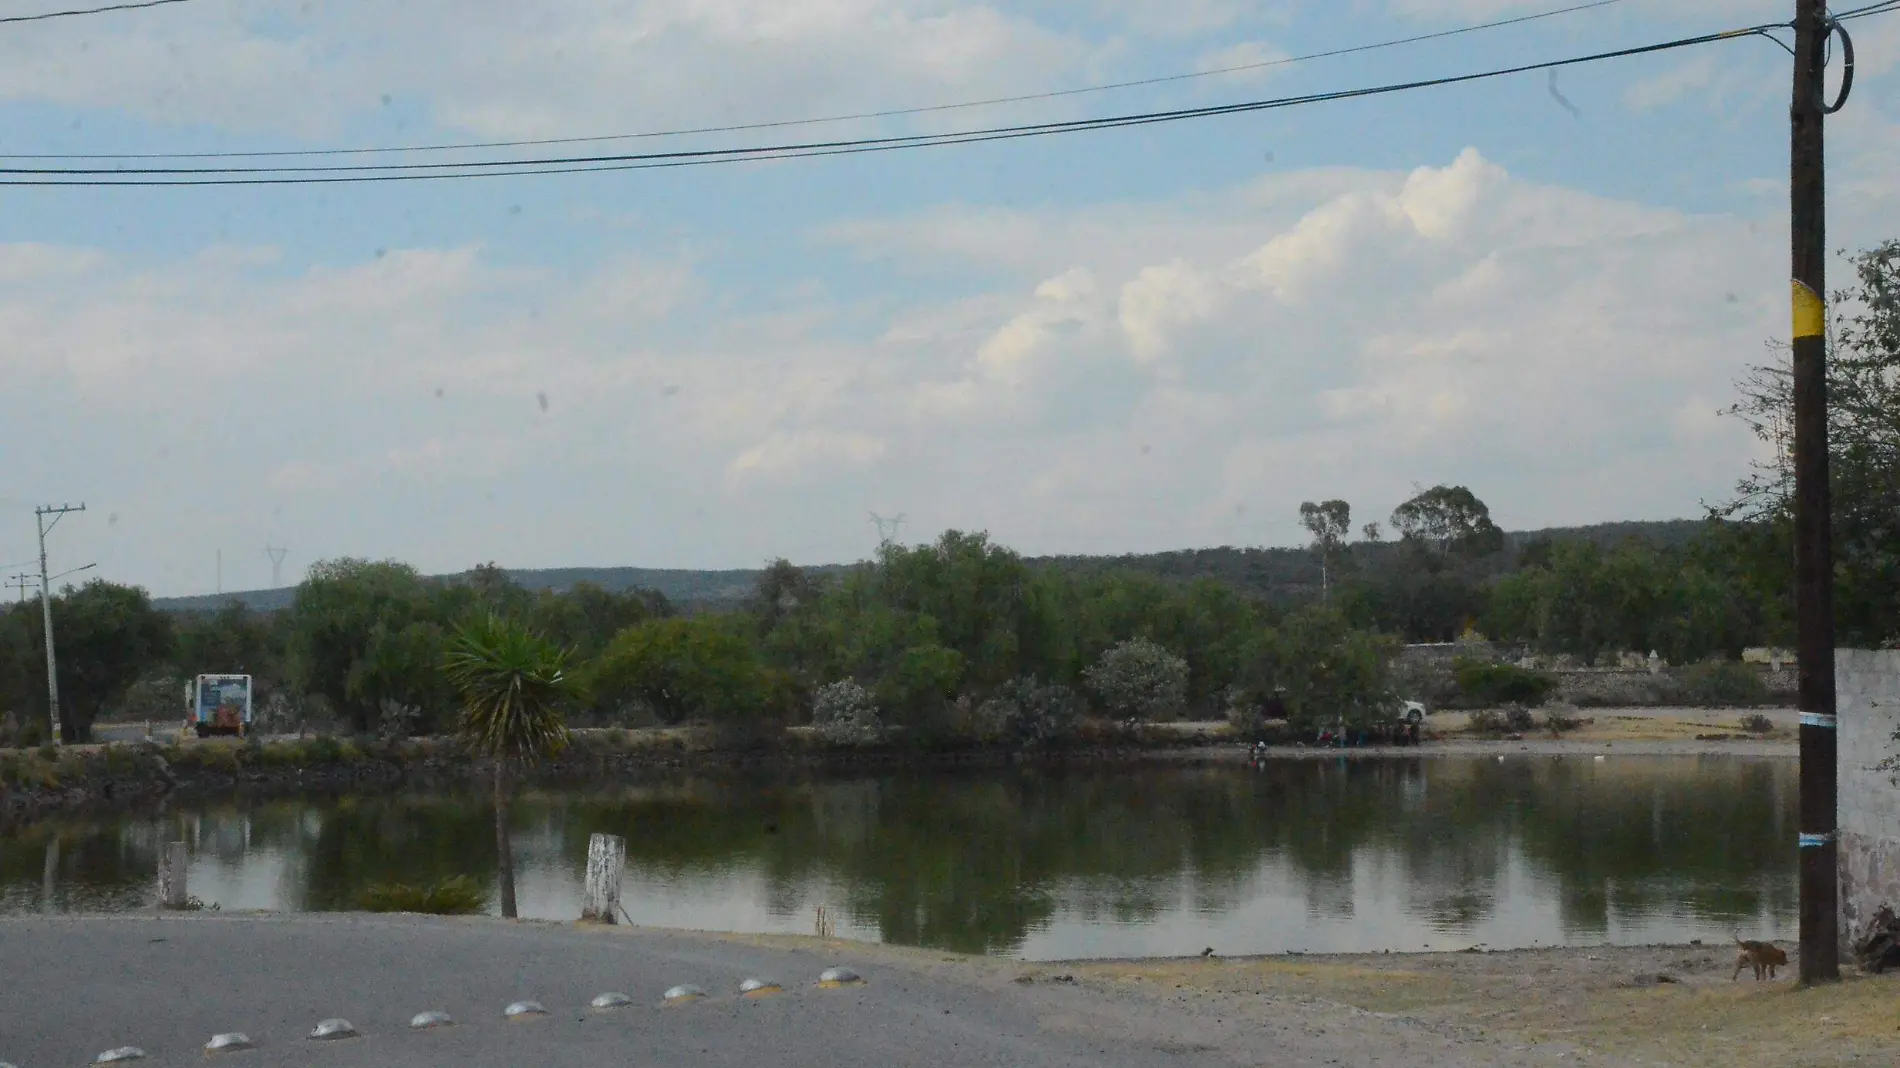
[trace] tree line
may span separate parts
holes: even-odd
[[[1611,547],[1563,538],[1513,546],[1469,487],[1436,485],[1399,504],[1384,521],[1355,526],[1350,504],[1338,499],[1300,505],[1320,588],[1299,597],[1264,598],[1233,582],[1034,564],[980,533],[948,532],[930,545],[884,547],[873,561],[818,577],[781,560],[768,567],[737,610],[684,614],[654,592],[615,593],[582,583],[562,592],[524,590],[491,564],[449,580],[429,580],[402,563],[341,559],[314,566],[287,609],[263,615],[232,604],[210,614],[167,616],[141,590],[97,580],[53,599],[66,740],[85,739],[96,716],[119,708],[165,720],[182,711],[183,679],[200,672],[249,672],[272,708],[329,717],[355,731],[447,731],[457,702],[442,662],[453,635],[481,614],[515,619],[571,653],[587,723],[708,722],[764,728],[814,721],[845,736],[868,728],[1034,742],[1060,733],[1080,717],[1239,716],[1270,706],[1299,723],[1374,719],[1392,707],[1391,656],[1399,643],[1450,641],[1470,633],[1591,660],[1610,652],[1654,650],[1675,664],[1736,655],[1745,647],[1792,639],[1792,554],[1786,366],[1769,363],[1746,374],[1734,412],[1776,449],[1685,543],[1632,539]],[[1857,288],[1838,294],[1830,340],[1837,624],[1842,644],[1883,644],[1900,630],[1900,359],[1900,241],[1889,241],[1856,257]],[[45,680],[37,604],[0,613],[0,696],[14,741],[45,731]]]

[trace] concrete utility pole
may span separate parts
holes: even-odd
[[[46,535],[68,512],[84,512],[85,504],[77,505],[43,506],[36,509],[39,539],[40,582],[49,700],[49,716],[52,745],[62,745],[62,729],[60,717],[53,623],[50,605],[50,590],[46,546]]]
[[[1852,45],[1844,29],[1828,15],[1825,0],[1796,0],[1791,123],[1792,383],[1794,414],[1794,534],[1800,727],[1799,844],[1799,974],[1804,984],[1839,980],[1837,801],[1837,739],[1832,581],[1826,341],[1824,116],[1843,107],[1852,84]],[[1845,69],[1840,97],[1830,105],[1824,97],[1828,39],[1840,35]]]
[[[10,576],[7,586],[19,589],[19,604],[24,605],[26,598],[26,591],[35,584],[31,575],[22,573]]]

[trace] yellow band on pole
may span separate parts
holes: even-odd
[[[1825,306],[1821,297],[1810,287],[1796,279],[1792,284],[1793,334],[1794,339],[1825,336]]]

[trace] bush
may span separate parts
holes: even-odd
[[[1501,709],[1484,709],[1471,714],[1468,728],[1472,733],[1498,735],[1507,734],[1521,734],[1531,731],[1536,726],[1534,714],[1527,708],[1520,705],[1512,705]]]
[[[179,766],[193,766],[207,770],[233,774],[240,769],[240,746],[219,741],[206,741],[184,747],[175,760]]]
[[[455,876],[430,884],[378,883],[365,888],[357,897],[358,906],[365,912],[393,912],[441,915],[457,915],[477,913],[486,910],[490,893],[485,886],[466,876]]]
[[[882,739],[883,726],[879,711],[870,693],[854,680],[847,679],[819,688],[814,700],[813,724],[823,738],[834,744],[851,745],[873,744]]]
[[[1152,720],[1180,709],[1187,699],[1188,667],[1186,661],[1146,638],[1134,638],[1119,644],[1105,652],[1097,663],[1084,673],[1088,686],[1106,710],[1117,719]]]
[[[1561,708],[1553,707],[1545,711],[1543,717],[1543,727],[1553,735],[1559,735],[1579,729],[1582,725],[1582,719]]]
[[[1071,737],[1084,711],[1084,701],[1072,689],[1058,684],[1045,685],[1032,676],[1023,676],[1005,683],[975,710],[973,727],[979,740],[1018,746],[1049,744]]]
[[[323,766],[337,763],[340,758],[341,744],[335,737],[328,735],[319,735],[285,748],[296,754],[294,759],[286,762],[310,766]]]
[[[1691,666],[1680,673],[1678,689],[1679,699],[1689,705],[1705,707],[1748,707],[1766,703],[1770,697],[1766,685],[1757,671],[1745,664],[1737,662],[1711,662]]]
[[[1775,723],[1767,716],[1760,713],[1753,713],[1742,717],[1739,722],[1740,728],[1746,733],[1758,735],[1765,735],[1773,732]]]
[[[1460,658],[1455,665],[1455,674],[1460,691],[1467,701],[1483,707],[1506,705],[1541,705],[1555,688],[1555,679],[1544,673],[1531,671],[1508,664],[1486,662]]]

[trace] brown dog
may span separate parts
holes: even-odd
[[[1732,981],[1739,978],[1740,971],[1745,967],[1752,967],[1755,979],[1760,982],[1765,977],[1771,980],[1775,978],[1776,967],[1788,965],[1787,952],[1770,942],[1743,940],[1736,936],[1738,955]]]

